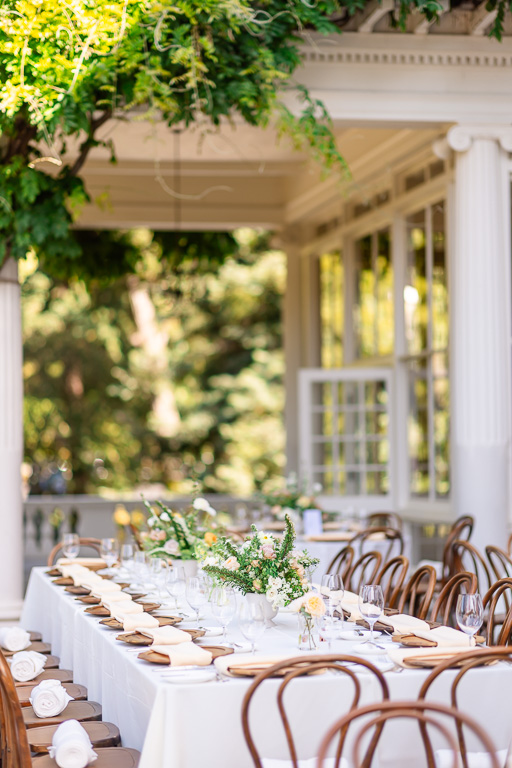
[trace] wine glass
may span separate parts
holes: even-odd
[[[206,581],[198,577],[190,577],[186,583],[185,593],[187,602],[196,614],[196,618],[197,628],[199,628],[199,617],[201,608],[205,606],[208,600],[208,593]]]
[[[476,593],[474,594],[460,594],[457,599],[456,610],[456,618],[460,629],[466,634],[472,637],[476,634],[482,625],[483,621],[483,606],[480,594]]]
[[[152,587],[160,601],[163,601],[162,592],[164,588],[166,564],[161,558],[155,557],[151,557],[149,565],[149,576],[151,581]]]
[[[226,628],[236,614],[236,595],[234,589],[224,586],[214,588],[212,593],[211,602],[213,615],[222,626],[223,632],[221,643],[226,643]]]
[[[170,596],[174,598],[176,612],[178,612],[179,608],[179,599],[184,595],[186,587],[186,582],[185,571],[183,566],[174,565],[170,570],[169,568],[166,575],[165,586],[166,590]]]
[[[251,644],[251,649],[253,656],[255,653],[256,642],[264,633],[266,626],[264,611],[261,603],[251,602],[245,600],[240,607],[239,620],[240,629],[243,635]]]
[[[134,581],[130,586],[131,590],[140,591],[145,592],[145,581],[147,577],[147,568],[149,557],[145,551],[136,551],[134,555],[133,567]]]
[[[330,615],[333,616],[335,610],[340,608],[340,605],[344,595],[344,586],[342,576],[339,574],[329,574],[322,575],[321,586],[321,592],[326,604],[327,610]]]
[[[120,551],[120,561],[123,569],[129,574],[132,572],[134,564],[134,554],[135,550],[133,544],[129,543],[130,544],[122,544]]]
[[[370,639],[366,642],[378,648],[383,648],[374,642],[373,628],[375,623],[382,615],[384,607],[384,597],[381,585],[370,585],[372,584],[361,587],[359,595],[359,609],[361,614],[366,620],[370,627]]]
[[[321,640],[328,643],[328,652],[332,653],[332,641],[338,637],[340,629],[340,621],[338,617],[330,614],[331,613],[326,613],[320,618],[319,627],[319,633]]]
[[[107,569],[102,570],[105,575],[112,575],[116,572],[112,567],[114,563],[118,560],[119,550],[119,544],[116,538],[101,538],[100,555],[107,565]]]
[[[79,553],[80,547],[80,542],[78,534],[74,533],[65,533],[62,538],[62,551],[66,558],[73,559],[77,557]]]

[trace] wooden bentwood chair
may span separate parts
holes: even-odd
[[[300,676],[327,670],[333,671],[346,676],[351,682],[354,691],[350,709],[357,707],[361,696],[361,685],[360,680],[353,668],[343,665],[350,664],[356,664],[374,675],[380,687],[380,693],[383,701],[387,701],[389,697],[389,689],[383,674],[369,661],[360,657],[338,654],[303,656],[281,661],[258,674],[245,694],[242,705],[242,726],[245,739],[254,764],[255,768],[263,768],[263,760],[257,748],[251,731],[249,714],[251,705],[256,693],[265,681],[273,677],[284,677],[277,690],[277,705],[287,744],[290,755],[292,768],[299,768],[299,761],[291,727],[284,703],[284,694],[289,684]],[[331,708],[335,706],[335,700],[332,701]],[[310,703],[315,706],[314,699]]]
[[[79,542],[81,547],[88,548],[92,548],[99,556],[101,548],[101,540],[94,538],[84,538],[80,537]],[[47,563],[48,567],[52,566],[58,558],[59,554],[62,549],[62,543],[57,543],[53,548],[50,553],[48,557]]]
[[[447,626],[458,627],[455,615],[457,597],[463,591],[468,594],[473,594],[477,592],[478,586],[478,581],[476,575],[472,573],[462,571],[451,577],[446,583],[442,589],[436,600],[430,617],[432,621],[438,621]]]
[[[401,595],[398,605],[398,609],[399,613],[407,613],[420,619],[426,619],[434,593],[436,585],[436,572],[434,567],[429,565],[422,565],[410,577]]]
[[[384,564],[376,576],[374,583],[380,585],[383,590],[385,606],[388,608],[394,609],[397,605],[404,582],[406,578],[409,565],[409,561],[404,555],[399,555]]]

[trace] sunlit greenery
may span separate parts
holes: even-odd
[[[64,478],[69,492],[93,492],[104,489],[133,490],[155,482],[174,492],[189,492],[197,479],[205,490],[247,495],[268,478],[282,473],[284,450],[281,330],[281,301],[285,280],[284,255],[269,249],[267,236],[243,230],[234,238],[221,235],[206,236],[201,250],[199,235],[155,235],[143,230],[122,235],[137,255],[135,274],[110,284],[73,282],[68,287],[35,270],[35,259],[22,267],[23,291],[26,462],[36,464],[32,483],[34,490],[50,490]],[[188,255],[185,266],[170,269],[162,255],[172,256],[172,236]],[[202,256],[218,242],[225,262],[213,268]],[[118,237],[105,234],[94,238],[96,248],[101,243],[106,255]],[[78,235],[87,249],[92,237],[89,232]]]

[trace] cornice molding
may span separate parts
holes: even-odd
[[[356,64],[389,65],[398,66],[402,65],[435,66],[444,67],[451,66],[500,68],[512,66],[512,52],[501,53],[444,51],[430,52],[419,50],[381,50],[370,48],[352,49],[324,50],[314,47],[303,49],[303,59],[306,64]]]

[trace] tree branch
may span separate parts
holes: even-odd
[[[71,175],[77,176],[85,162],[90,151],[94,145],[94,134],[99,128],[111,118],[112,114],[111,110],[107,110],[96,119],[91,118],[89,132],[86,140],[81,145],[79,155],[70,170]]]

